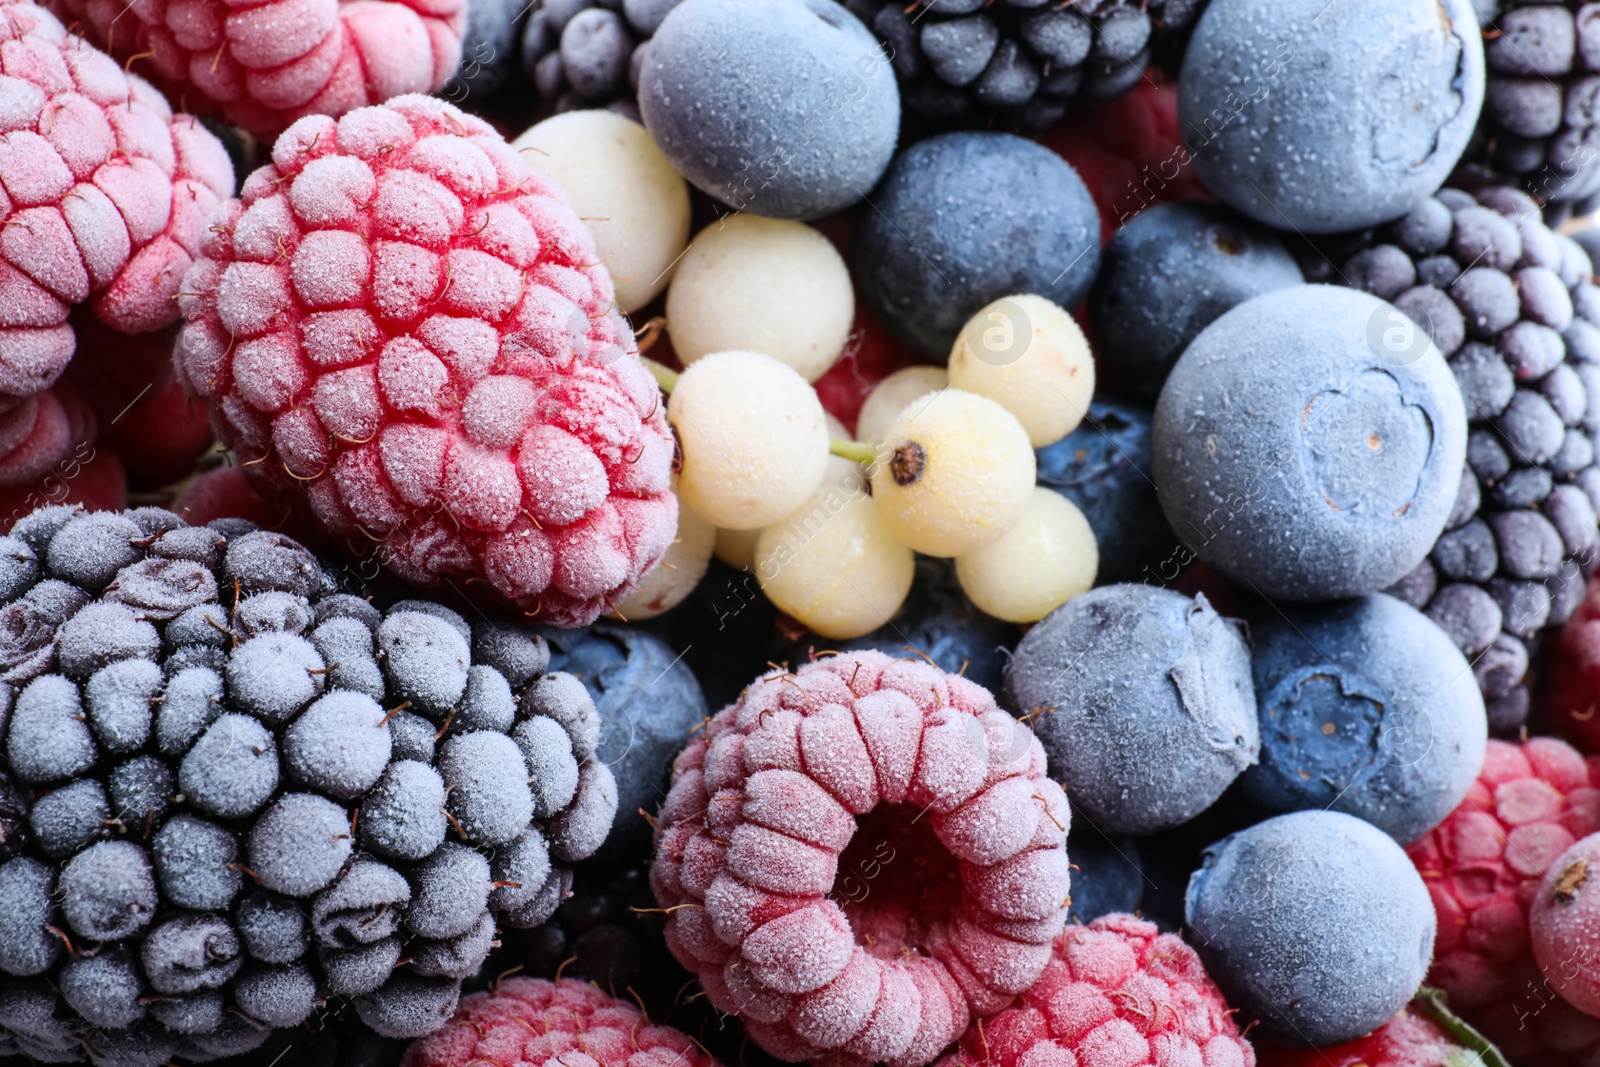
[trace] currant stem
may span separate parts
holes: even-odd
[[[865,465],[871,465],[877,459],[877,452],[874,446],[868,443],[842,440],[838,439],[831,439],[829,449],[831,454]]]
[[[674,371],[657,361],[641,355],[640,362],[656,381],[660,389],[665,393],[670,395],[679,380],[680,374]]]
[[[1448,1009],[1444,993],[1438,989],[1424,986],[1418,992],[1414,1000],[1440,1027],[1444,1029],[1463,1047],[1478,1054],[1480,1067],[1510,1067],[1509,1062],[1501,1051],[1476,1029]]]

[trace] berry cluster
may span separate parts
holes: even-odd
[[[7,537],[0,656],[7,703],[2,769],[5,863],[0,866],[0,969],[12,976],[0,1004],[10,1048],[50,1061],[127,1046],[203,1058],[244,1052],[266,1040],[271,1029],[299,1025],[327,999],[352,999],[364,1022],[386,1036],[419,1036],[442,1024],[495,941],[497,926],[529,927],[547,920],[572,882],[567,864],[592,854],[608,834],[616,808],[616,783],[594,755],[601,722],[587,691],[572,675],[547,671],[548,646],[530,630],[488,622],[472,627],[456,613],[427,601],[399,601],[384,612],[338,588],[313,555],[294,541],[235,520],[194,528],[160,509],[88,513],[58,507],[30,514]]]

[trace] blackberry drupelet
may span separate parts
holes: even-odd
[[[643,48],[677,0],[538,0],[521,30],[520,66],[542,100],[557,112],[605,107],[640,122],[636,93]]]
[[[1203,0],[1069,0],[1065,4],[1038,0],[912,0],[850,0],[845,5],[880,37],[900,82],[903,107],[908,115],[943,127],[999,127],[1034,136],[1056,121],[1076,102],[1120,97],[1135,86],[1150,64],[1153,50],[1188,31],[1204,5]]]
[[[1600,17],[1600,8],[1581,0],[1473,0],[1483,27],[1487,80],[1485,99],[1477,130],[1463,157],[1461,177],[1471,181],[1487,179],[1519,183],[1558,215],[1600,193]]]
[[[1386,299],[1416,322],[1447,358],[1461,389],[1469,418],[1467,465],[1454,511],[1427,561],[1387,591],[1426,613],[1448,633],[1473,665],[1495,734],[1514,735],[1525,719],[1529,702],[1529,667],[1544,635],[1569,617],[1583,597],[1584,579],[1596,565],[1600,479],[1594,456],[1600,427],[1600,289],[1593,284],[1591,259],[1575,241],[1548,230],[1533,199],[1509,187],[1490,187],[1473,195],[1448,187],[1399,220],[1363,238],[1364,247],[1339,263],[1331,278]],[[1375,347],[1402,336],[1381,326],[1372,334]],[[1381,358],[1404,360],[1413,345],[1378,351]]]
[[[601,720],[581,682],[548,668],[549,648],[531,629],[485,619],[475,624],[430,601],[397,601],[385,611],[346,592],[298,542],[235,519],[195,528],[162,509],[90,513],[59,507],[32,512],[0,541],[0,924],[0,1046],[56,1063],[89,1056],[98,1064],[155,1065],[176,1057],[198,1062],[252,1050],[278,1030],[345,1010],[385,1037],[416,1037],[442,1024],[496,941],[498,927],[535,927],[549,918],[571,885],[570,865],[598,849],[616,814],[616,781],[595,755]]]

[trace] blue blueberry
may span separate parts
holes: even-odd
[[[1388,587],[1418,566],[1442,531],[1457,498],[1466,450],[1466,416],[1459,388],[1438,350],[1393,307],[1364,292],[1325,286],[1302,286],[1258,296],[1223,315],[1194,341],[1171,372],[1155,411],[1152,466],[1163,509],[1175,532],[1203,559],[1261,596],[1304,601],[1360,595]]]
[[[548,632],[552,653],[550,670],[566,672],[582,681],[600,714],[601,730],[595,758],[610,766],[618,786],[617,814],[609,836],[594,858],[597,865],[630,862],[649,851],[651,828],[639,811],[655,812],[664,798],[671,762],[708,713],[706,700],[694,675],[675,650],[658,637],[635,628],[600,622],[584,632]],[[518,732],[542,722],[535,717],[518,726]]]
[[[1377,594],[1328,606],[1267,613],[1252,626],[1254,679],[1259,707],[1262,744],[1260,763],[1245,772],[1241,786],[1250,798],[1275,811],[1330,808],[1366,819],[1404,844],[1417,839],[1452,811],[1474,782],[1483,762],[1487,730],[1483,701],[1470,666],[1449,636],[1425,615],[1389,595]]]
[[[1112,375],[1133,395],[1153,403],[1172,366],[1190,342],[1217,317],[1243,301],[1270,291],[1303,283],[1300,267],[1274,234],[1223,206],[1196,202],[1160,204],[1141,212],[1118,230],[1103,252],[1103,262],[1087,304],[1098,354]]]
[[[1469,0],[1216,0],[1201,17],[1185,54],[1179,89],[1179,118],[1189,153],[1202,182],[1225,203],[1270,226],[1312,233],[1333,233],[1377,225],[1403,216],[1442,185],[1467,145],[1482,105],[1485,81],[1483,47]]]
[[[1159,584],[1175,579],[1188,554],[1165,521],[1152,477],[1151,448],[1152,413],[1144,407],[1112,401],[1094,401],[1080,426],[1060,441],[1036,451],[1038,483],[1060,492],[1081,510],[1094,530],[1100,551],[1097,584],[1143,581]]]
[[[1209,807],[1257,756],[1258,731],[1247,647],[1238,624],[1218,615],[1205,600],[1150,586],[1126,584],[1097,588],[1069,601],[1023,636],[1007,671],[1006,688],[1014,707],[1027,711],[1049,758],[1050,772],[1099,829],[1108,833],[1148,833],[1183,822]]]
[[[1285,1044],[1314,1048],[1334,1044],[1366,1034],[1389,1019],[1412,998],[1426,973],[1432,954],[1436,923],[1434,907],[1420,875],[1397,843],[1373,825],[1339,811],[1308,811],[1279,816],[1222,839],[1205,851],[1201,867],[1191,876],[1185,901],[1191,942],[1231,1004],[1260,1022],[1260,1035]]]
[[[742,0],[685,0],[668,14],[649,43],[639,77],[639,104],[646,127],[673,165],[695,186],[728,206],[772,217],[813,220],[858,202],[877,183],[895,150],[901,106],[894,74],[875,37],[844,8],[829,0],[774,0],[756,5]]]
[[[1145,879],[1138,840],[1132,837],[1117,835],[1107,836],[1087,824],[1087,820],[1079,819],[1073,822],[1068,841],[1068,854],[1074,869],[1071,874],[1070,897],[1070,914],[1073,919],[1086,923],[1100,916],[1113,913],[1132,913],[1140,909],[1145,889]]]
[[[855,277],[870,310],[888,329],[930,358],[945,361],[961,328],[974,313],[998,298],[1023,293],[1039,294],[1070,310],[1083,299],[1099,268],[1099,214],[1080,177],[1060,157],[1038,144],[1009,134],[964,132],[931,137],[897,155],[856,232]]]

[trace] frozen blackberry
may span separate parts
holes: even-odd
[[[1474,0],[1483,29],[1487,73],[1485,98],[1477,129],[1464,156],[1459,177],[1517,182],[1540,201],[1552,204],[1557,214],[1600,193],[1600,54],[1600,11],[1584,0]]]
[[[1600,425],[1600,289],[1593,284],[1591,259],[1574,240],[1548,230],[1534,200],[1503,185],[1471,194],[1447,187],[1406,216],[1360,239],[1359,249],[1309,267],[1390,302],[1420,328],[1397,314],[1368,332],[1379,358],[1401,364],[1421,353],[1430,337],[1453,369],[1469,418],[1467,465],[1454,509],[1428,559],[1388,591],[1427,614],[1451,636],[1474,667],[1495,734],[1515,735],[1528,713],[1531,663],[1545,633],[1573,614],[1596,562],[1600,475],[1594,461]]]
[[[1054,122],[1074,103],[1119,97],[1137,85],[1157,47],[1186,33],[1203,5],[1202,0],[1074,0],[1068,3],[1047,3],[1043,0],[913,0],[850,0],[845,5],[881,38],[899,81],[906,113],[940,126],[1002,126],[1033,136]]]
[[[0,569],[0,767],[0,1046],[51,1061],[152,1063],[242,1055],[317,1014],[349,1014],[388,1038],[418,1037],[450,1017],[463,980],[477,972],[504,927],[535,927],[549,919],[572,882],[569,866],[596,851],[613,824],[618,794],[609,769],[595,757],[602,720],[581,681],[549,668],[549,649],[535,632],[504,622],[476,626],[431,602],[401,601],[385,610],[340,593],[312,554],[290,539],[235,522],[191,529],[169,512],[62,513],[54,508],[22,519],[0,554],[18,565]],[[121,1060],[91,1042],[94,1031],[116,1031]]]
[[[542,99],[557,112],[604,107],[639,121],[636,93],[644,46],[678,0],[537,0],[521,30],[520,68]]]

